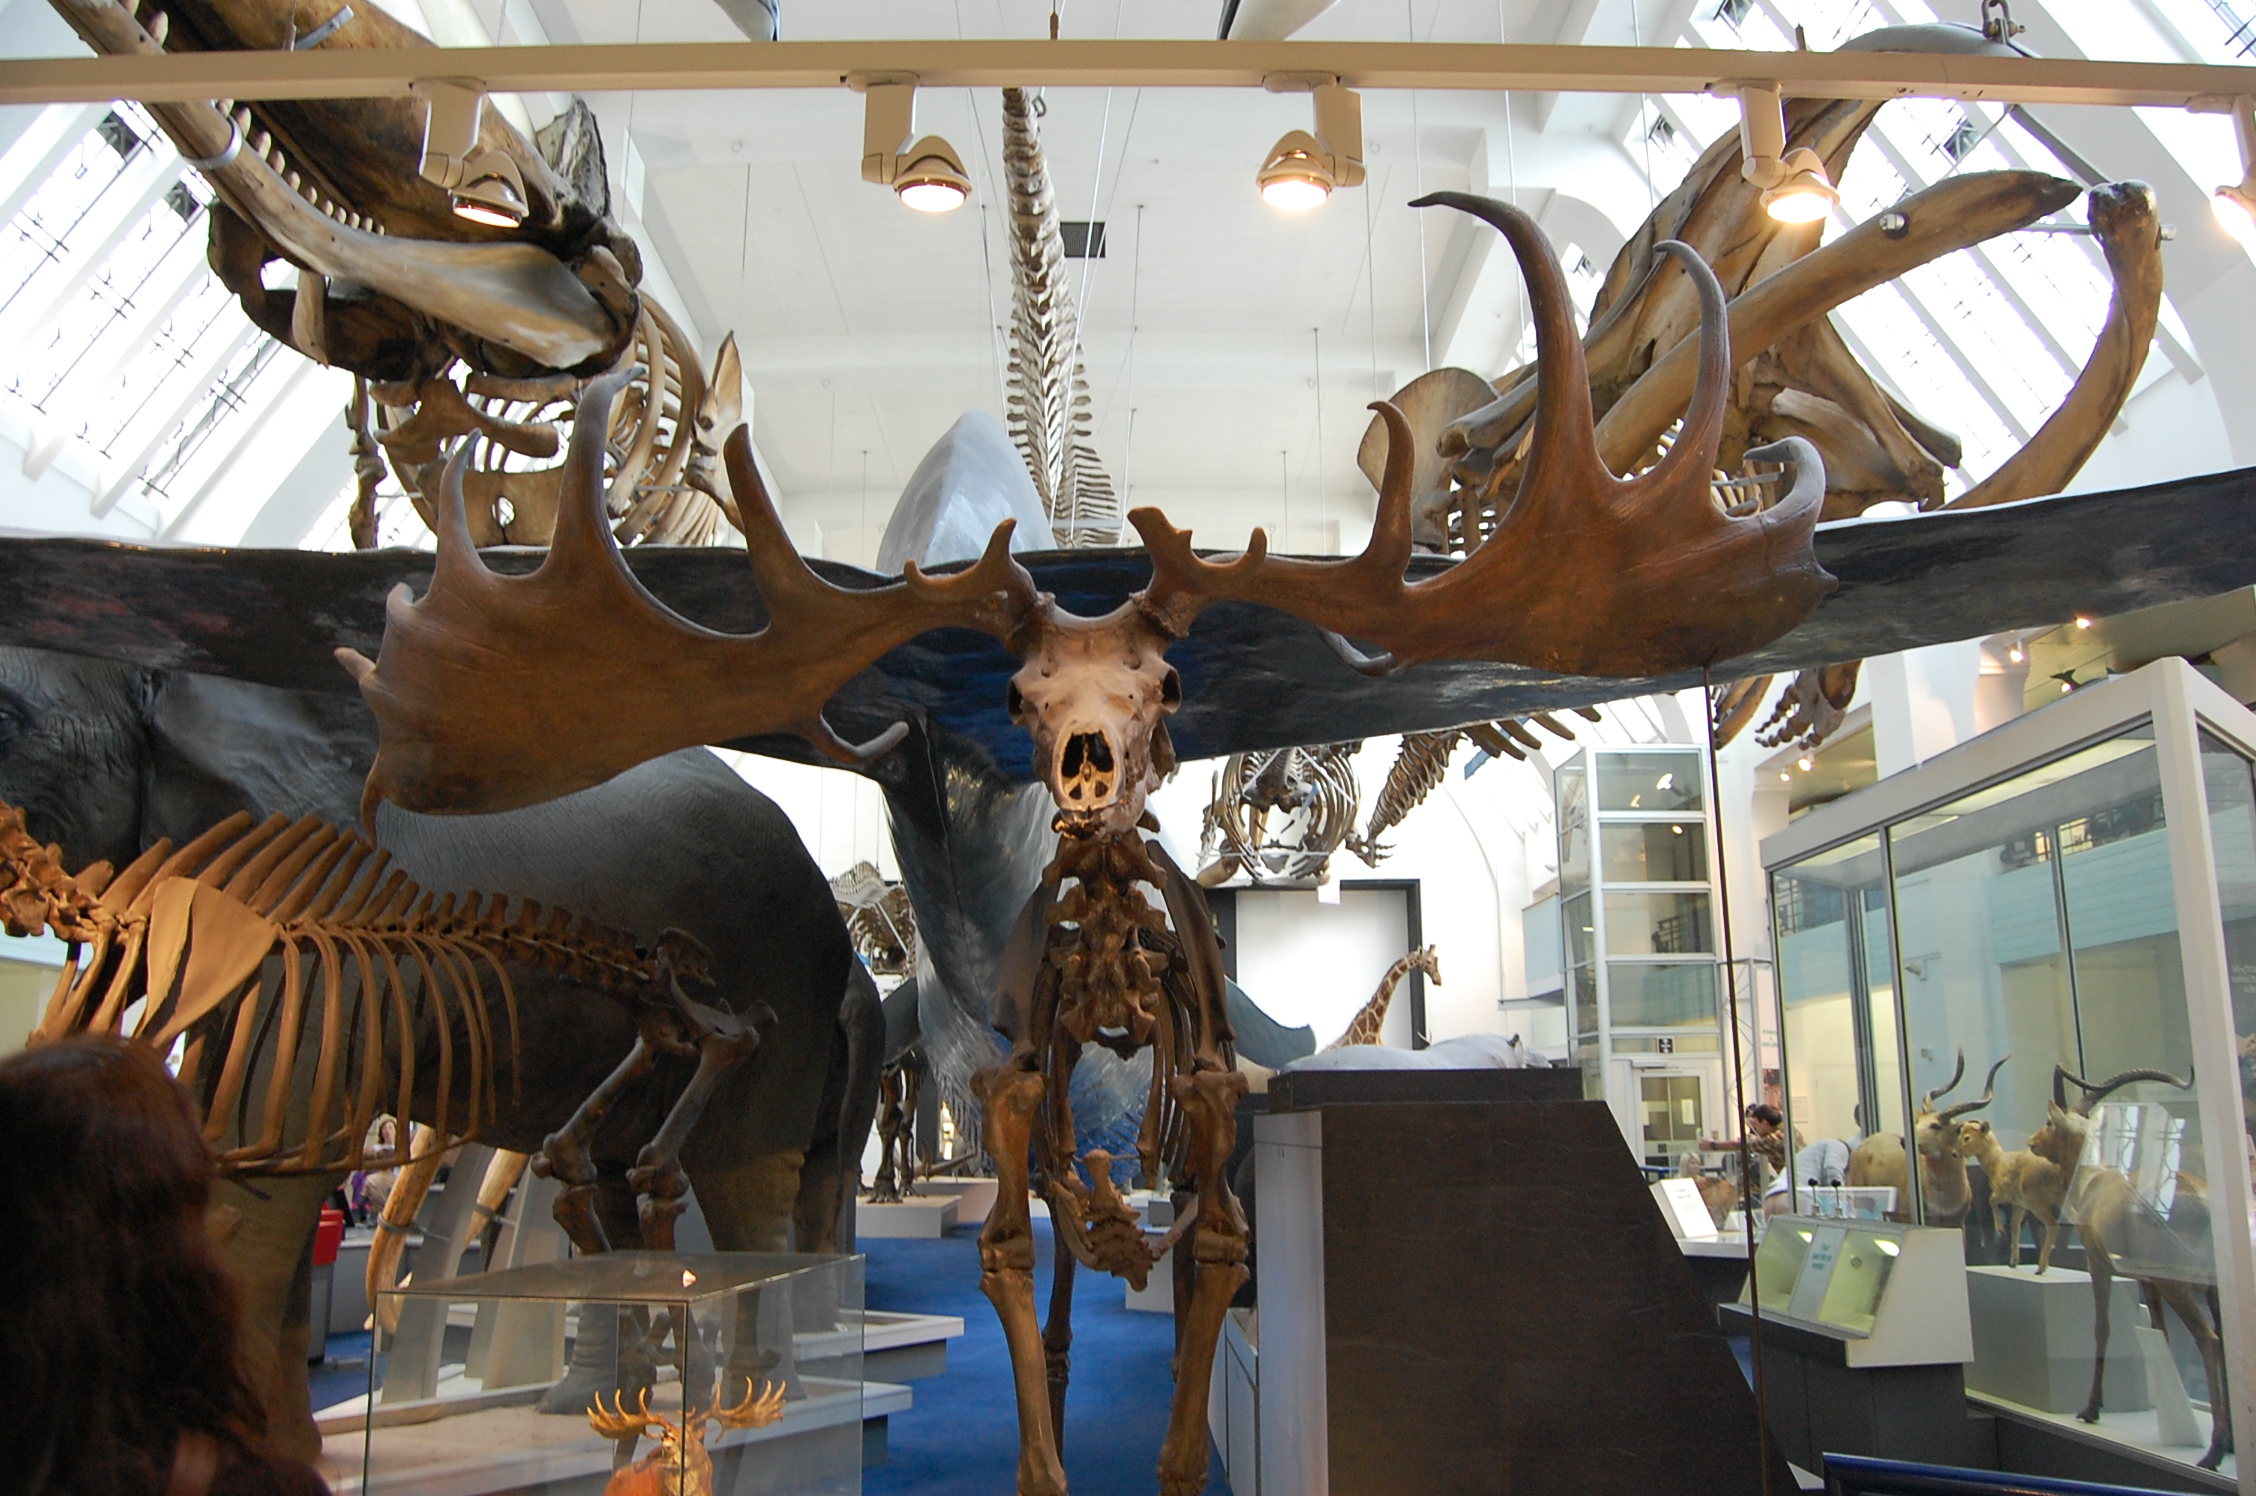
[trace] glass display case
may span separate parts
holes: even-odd
[[[2256,1295],[2251,1259],[2247,1060],[2256,1044],[2256,718],[2181,661],[2167,660],[2076,694],[1808,815],[1765,841],[1780,988],[1787,1111],[1799,1145],[1837,1139],[1843,1178],[1792,1182],[1799,1211],[1830,1184],[1897,1190],[1894,1219],[1952,1231],[1966,1263],[1975,1346],[1967,1387],[2004,1410],[2131,1446],[2145,1457],[2236,1471],[2224,1434],[2251,1428],[2244,1361]]]
[[[1965,1273],[1954,1233],[1879,1220],[1853,1220],[1814,1216],[1774,1217],[1763,1232],[1742,1304],[1753,1305],[1759,1294],[1762,1316],[1822,1330],[1843,1343],[1842,1362],[1850,1368],[1959,1363],[1972,1355]]]
[[[619,1252],[405,1286],[379,1296],[359,1478],[331,1481],[338,1495],[612,1492],[721,1496],[758,1492],[842,1496],[860,1492],[863,1421],[861,1258],[848,1256]]]
[[[1643,1164],[1666,1170],[1706,1138],[1734,1132],[1724,1099],[1719,964],[1710,882],[1704,758],[1696,747],[1647,746],[1631,749],[1587,747],[1555,772],[1562,930],[1571,1054],[1584,1073],[1585,1095],[1608,1101]]]

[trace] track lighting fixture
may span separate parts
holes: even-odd
[[[526,190],[518,166],[504,151],[479,146],[479,130],[486,98],[482,85],[468,80],[421,80],[411,84],[411,91],[426,102],[426,125],[419,174],[450,192],[454,214],[466,220],[496,227],[515,228],[527,214]]]
[[[1762,204],[1773,219],[1788,223],[1809,223],[1823,218],[1839,203],[1839,194],[1829,179],[1820,156],[1806,147],[1787,151],[1781,94],[1777,84],[1752,84],[1739,87],[1742,115],[1743,178],[1762,189]]]
[[[1308,91],[1313,95],[1315,131],[1288,131],[1269,151],[1255,179],[1264,202],[1286,211],[1305,211],[1323,204],[1335,188],[1359,186],[1365,181],[1360,95],[1340,85],[1335,78],[1278,75],[1264,81],[1270,92]]]
[[[2212,200],[2213,211],[2221,226],[2244,245],[2256,248],[2256,99],[2242,95],[2231,102],[2243,176],[2238,184],[2217,187]]]
[[[848,82],[865,95],[865,130],[862,175],[866,181],[892,187],[905,205],[920,212],[937,213],[959,208],[971,195],[971,183],[958,152],[937,134],[913,140],[916,81],[913,75],[857,75]]]

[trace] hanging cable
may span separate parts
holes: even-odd
[[[1710,668],[1703,664],[1701,706],[1708,744],[1709,817],[1715,860],[1714,868],[1732,1050],[1734,1100],[1738,1103],[1737,1121],[1742,1209],[1746,1223],[1745,1238],[1754,1391],[1758,1420],[1758,1461],[1761,1496],[1771,1496],[1765,1360],[1759,1281],[1756,1272],[1755,1216],[1762,1203],[1753,1192],[1755,1176],[1747,1133],[1746,1071],[1740,1019],[1740,1003],[1722,817],[1722,803]],[[1788,1170],[1793,1167],[1792,1136],[1785,1137]]]
[[[1433,366],[1429,276],[1426,236],[1427,213],[1419,211],[1417,215],[1421,304],[1421,328],[1424,363],[1421,372],[1431,370]],[[1413,132],[1414,178],[1417,196],[1423,199],[1422,166],[1422,136],[1420,126],[1418,89],[1410,90]],[[1415,42],[1414,0],[1405,0],[1406,40]]]

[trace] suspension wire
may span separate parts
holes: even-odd
[[[1772,1443],[1767,1418],[1766,1371],[1759,1281],[1756,1272],[1755,1216],[1762,1202],[1750,1193],[1755,1179],[1746,1118],[1748,1105],[1738,980],[1729,888],[1728,857],[1723,835],[1720,775],[1710,666],[1703,664],[1701,705],[1708,743],[1709,819],[1715,850],[1715,876],[1732,1050],[1734,1100],[1738,1101],[1738,1128],[1742,1207],[1746,1223],[1745,1237],[1748,1301],[1752,1323],[1751,1342],[1754,1390],[1758,1419],[1758,1461],[1761,1496],[1771,1496],[1769,1451]],[[1791,1133],[1784,1138],[1788,1171],[1793,1167]]]
[[[1128,508],[1132,490],[1133,434],[1136,410],[1134,398],[1135,365],[1134,358],[1140,322],[1140,276],[1141,236],[1144,205],[1136,204],[1135,237],[1131,269],[1131,323],[1126,359],[1125,397],[1128,405],[1127,430],[1123,457],[1122,490],[1123,512]]]
[[[1367,186],[1363,194],[1365,204],[1366,240],[1365,284],[1369,330],[1371,363],[1371,399],[1376,400],[1384,397],[1379,374],[1379,348],[1376,316],[1375,215],[1375,192]]]
[[[1325,464],[1323,426],[1323,385],[1321,369],[1321,350],[1320,327],[1312,327],[1313,358],[1315,399],[1315,437],[1318,475],[1319,531],[1327,521],[1328,511],[1325,487],[1327,474]]]
[[[1652,109],[1650,95],[1641,91],[1638,124],[1643,150],[1645,177],[1648,187],[1649,211],[1658,208],[1658,193],[1653,174],[1651,138],[1653,127],[1646,117],[1648,109]],[[1633,45],[1642,48],[1641,21],[1636,0],[1630,0],[1630,13],[1633,35]],[[1656,108],[1653,112],[1656,121],[1660,116]]]
[[[1426,235],[1427,214],[1421,209],[1417,215],[1418,224],[1421,307],[1421,327],[1424,357],[1422,373],[1433,368],[1429,275]],[[1422,180],[1422,136],[1420,124],[1418,89],[1410,90],[1413,133],[1414,183],[1419,198],[1424,196]],[[1406,24],[1406,39],[1415,42],[1414,0],[1405,0]]]

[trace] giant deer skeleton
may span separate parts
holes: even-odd
[[[1322,560],[1270,556],[1260,530],[1235,559],[1208,561],[1155,509],[1130,514],[1153,559],[1150,583],[1102,618],[1061,609],[1010,556],[1007,522],[969,569],[852,592],[818,579],[792,549],[739,428],[724,451],[768,625],[756,635],[723,635],[681,620],[634,581],[604,520],[600,431],[617,377],[590,386],[571,440],[553,549],[525,578],[496,575],[478,558],[463,516],[459,455],[443,476],[433,584],[420,601],[395,591],[378,660],[342,650],[384,732],[366,793],[430,812],[497,810],[564,795],[675,747],[791,730],[842,763],[864,762],[899,742],[905,726],[850,745],[822,720],[827,698],[883,653],[935,627],[968,627],[997,637],[1020,660],[1005,705],[1034,739],[1037,771],[1057,805],[1058,853],[1010,941],[997,1011],[1012,1050],[978,1080],[1002,1190],[981,1239],[982,1285],[1002,1318],[1013,1361],[1021,1432],[1020,1491],[1045,1496],[1066,1490],[1058,1443],[1070,1330],[1057,1298],[1046,1335],[1035,1314],[1029,1183],[1051,1201],[1064,1282],[1077,1261],[1138,1280],[1157,1259],[1115,1191],[1109,1157],[1078,1157],[1066,1086],[1085,1047],[1154,1051],[1153,1094],[1137,1149],[1145,1178],[1177,1195],[1178,1380],[1159,1472],[1164,1492],[1194,1493],[1205,1481],[1207,1384],[1224,1309],[1246,1274],[1247,1226],[1224,1177],[1243,1080],[1234,1068],[1219,949],[1198,887],[1146,836],[1148,795],[1174,762],[1164,719],[1181,703],[1182,681],[1165,657],[1210,604],[1228,601],[1282,609],[1323,630],[1347,665],[1374,674],[1445,659],[1514,661],[1564,673],[1631,676],[1702,667],[1773,640],[1809,614],[1832,584],[1810,549],[1825,482],[1815,451],[1796,439],[1771,452],[1795,470],[1771,506],[1726,514],[1709,490],[1729,394],[1724,294],[1691,249],[1665,244],[1702,290],[1699,374],[1676,446],[1639,476],[1617,479],[1598,457],[1587,372],[1560,267],[1533,221],[1507,205],[1460,194],[1438,195],[1501,231],[1528,278],[1542,365],[1520,499],[1486,542],[1450,571],[1411,584],[1413,440],[1402,413],[1382,403],[1390,444],[1372,541],[1358,558]],[[519,688],[497,700],[488,683],[504,669]]]

